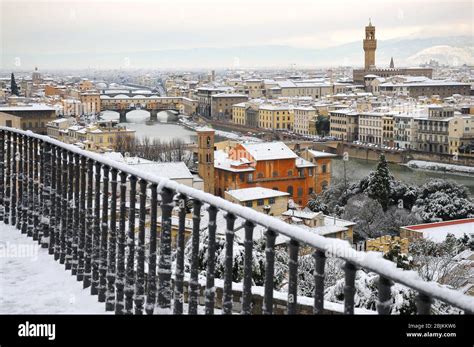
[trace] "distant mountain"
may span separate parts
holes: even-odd
[[[266,45],[237,47],[154,50],[138,52],[134,51],[110,53],[100,53],[50,54],[38,52],[37,54],[22,57],[22,66],[39,66],[43,68],[111,68],[123,67],[140,68],[192,68],[255,67],[321,67],[345,65],[363,66],[362,40],[328,48],[318,49],[299,48],[280,45]],[[412,39],[408,38],[379,41],[376,56],[376,65],[380,67],[387,66],[392,55],[396,66],[416,65],[428,61],[432,58],[437,60],[441,63],[447,63],[455,61],[459,64],[467,63],[472,65],[474,45],[473,40],[470,36],[454,36]],[[3,62],[14,62],[14,56],[3,55]],[[6,63],[3,68],[13,68],[13,65],[8,67]]]

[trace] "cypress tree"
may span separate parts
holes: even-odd
[[[386,211],[388,207],[390,200],[391,191],[390,182],[392,178],[384,154],[381,154],[377,167],[370,180],[368,192],[368,196],[373,199],[380,203],[384,211]]]
[[[14,74],[12,72],[11,77],[11,94],[14,95],[19,96],[19,90],[15,80]]]

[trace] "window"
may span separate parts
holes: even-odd
[[[322,173],[326,173],[327,171],[327,166],[328,165],[324,164],[322,166]]]
[[[268,204],[275,204],[275,198],[269,198],[268,202],[270,203]]]
[[[277,171],[273,171],[272,176],[274,177],[278,177],[278,172]]]
[[[254,174],[250,173],[248,175],[248,180],[249,182],[253,181],[253,175]]]
[[[7,127],[12,127],[12,120],[6,120],[5,125]]]
[[[263,178],[264,176],[265,175],[261,172],[259,172],[257,176],[259,178]]]
[[[258,199],[257,202],[257,206],[263,206],[264,204],[264,200],[262,199]]]
[[[245,206],[248,207],[253,207],[253,202],[251,201],[247,201],[246,203],[245,201]]]
[[[287,194],[288,192],[291,198],[293,195],[293,188],[292,186],[288,186],[287,189]]]
[[[328,185],[327,181],[323,181],[321,184],[321,186],[322,190],[326,190]]]
[[[303,188],[301,187],[300,186],[297,190],[297,195],[298,197],[302,197],[303,195]]]
[[[293,171],[292,170],[288,170],[288,175],[289,177],[293,176]]]
[[[240,181],[244,182],[245,180],[245,174],[241,173],[240,172],[239,177]]]
[[[313,168],[309,168],[308,170],[308,174],[310,177],[313,176]]]
[[[299,177],[304,177],[304,169],[299,169],[298,172]]]

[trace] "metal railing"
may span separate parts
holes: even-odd
[[[355,275],[359,268],[378,273],[378,314],[391,313],[391,286],[395,281],[418,292],[416,301],[419,314],[430,314],[432,299],[437,299],[470,313],[474,313],[474,299],[433,282],[424,282],[416,273],[396,268],[395,264],[375,254],[355,251],[346,241],[325,238],[283,221],[170,180],[146,173],[96,154],[29,131],[0,127],[0,190],[0,219],[6,224],[11,224],[36,240],[67,269],[105,305],[105,309],[120,314],[149,314],[166,309],[175,314],[183,314],[186,200],[193,200],[193,217],[188,298],[188,314],[197,314],[199,285],[198,268],[201,210],[206,205],[209,216],[205,303],[205,314],[213,314],[215,305],[215,266],[217,213],[226,212],[225,253],[225,265],[222,301],[222,314],[232,314],[232,282],[234,223],[237,217],[245,219],[244,264],[242,294],[242,314],[252,313],[252,262],[253,232],[256,225],[266,228],[265,270],[263,314],[273,314],[275,242],[278,233],[288,237],[289,266],[287,312],[294,315],[297,311],[298,257],[300,247],[306,246],[314,249],[315,271],[314,314],[321,314],[324,309],[324,270],[327,251],[345,261],[344,314],[354,314]],[[175,245],[176,259],[174,275],[172,271],[172,209],[178,207],[179,223]],[[149,219],[149,252],[145,253],[145,243],[147,188],[151,191]],[[160,230],[158,234],[158,208],[161,212]],[[134,217],[138,211],[138,223]],[[157,239],[159,234],[159,251]]]

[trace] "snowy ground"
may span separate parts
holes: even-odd
[[[411,160],[406,165],[411,168],[428,170],[441,171],[446,172],[465,173],[474,174],[474,167],[458,165],[447,164],[427,161]]]
[[[53,314],[58,313],[81,314],[105,314],[105,304],[97,302],[97,296],[90,295],[90,289],[82,289],[82,282],[76,281],[76,277],[71,275],[71,272],[64,269],[64,265],[59,264],[45,249],[41,249],[36,241],[20,233],[17,229],[0,223],[0,314]]]

